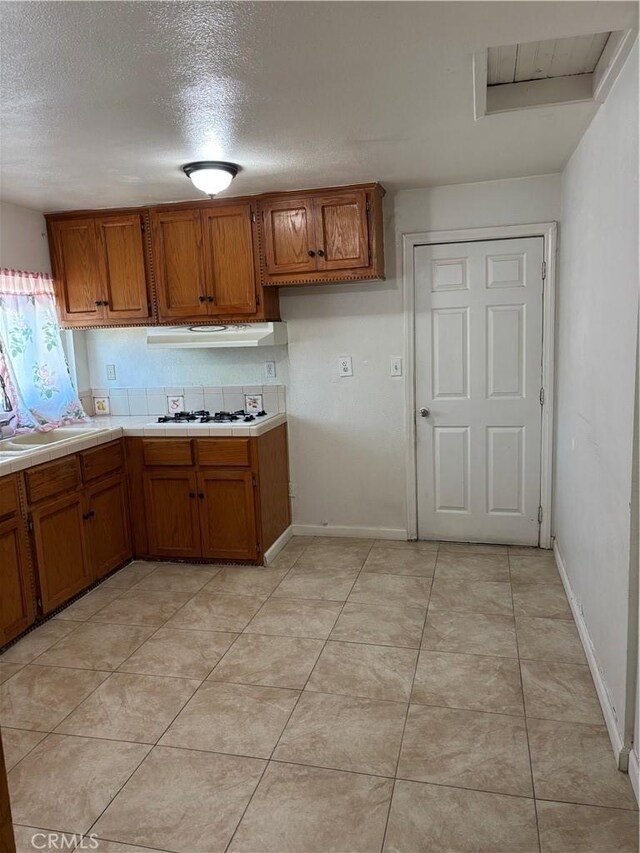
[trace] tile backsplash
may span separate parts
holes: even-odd
[[[286,412],[286,387],[282,385],[250,386],[225,386],[215,387],[201,386],[103,389],[95,388],[81,393],[80,397],[87,413],[91,415],[98,414],[93,401],[107,401],[107,407],[111,416],[160,416],[176,411],[176,401],[182,399],[184,410],[233,411],[245,408],[245,394],[262,394],[264,409],[269,413]]]

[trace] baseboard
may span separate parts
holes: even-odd
[[[637,801],[640,803],[640,768],[638,756],[633,748],[629,754],[629,762],[628,771],[633,790]]]
[[[408,540],[407,529],[386,528],[378,527],[359,527],[324,525],[313,525],[293,524],[293,534],[299,536],[320,536],[343,537],[372,538],[379,539],[402,540]]]
[[[278,554],[285,546],[293,536],[293,530],[291,524],[265,552],[263,556],[263,561],[264,565],[269,565],[275,558]]]
[[[618,768],[623,771],[627,771],[630,763],[629,747],[626,747],[617,726],[617,719],[598,665],[594,649],[585,620],[580,610],[567,573],[565,564],[556,538],[554,542],[554,555],[558,569],[569,603],[596,689]]]

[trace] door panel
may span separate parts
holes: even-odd
[[[202,552],[200,538],[196,476],[193,471],[167,470],[159,470],[144,472],[144,483],[149,549],[151,556],[200,557]]]
[[[249,203],[203,210],[202,215],[205,245],[205,261],[209,295],[215,300],[209,304],[209,314],[254,314],[256,309],[255,269],[251,215],[251,208]]]
[[[104,298],[108,301],[107,316],[112,320],[143,319],[150,317],[146,280],[142,223],[140,213],[129,215],[96,217],[96,224],[102,280],[106,291]]]
[[[98,255],[95,222],[93,218],[89,217],[84,219],[55,221],[50,224],[53,247],[53,262],[57,287],[58,302],[64,319],[79,323],[100,320],[106,315],[104,306],[97,304],[104,299],[97,262]]]
[[[203,548],[203,556],[232,559],[255,559],[257,538],[255,515],[255,503],[252,473],[240,471],[213,471],[198,473],[198,493],[205,496],[199,501]]]
[[[123,475],[118,475],[88,489],[86,493],[88,511],[90,515],[87,527],[87,534],[93,579],[96,580],[103,577],[128,559],[132,554],[126,481]]]
[[[415,249],[416,322],[416,407],[430,409],[428,417],[417,417],[418,530],[421,538],[498,542],[532,545],[538,544],[538,510],[540,499],[542,311],[542,238],[420,246]]]
[[[33,537],[43,613],[48,613],[92,583],[85,551],[83,510],[81,495],[75,494],[47,504],[32,511]]]
[[[313,199],[308,197],[299,197],[270,202],[265,202],[262,206],[265,246],[266,273],[273,275],[292,273],[315,272],[317,268],[316,241]]]
[[[319,251],[317,270],[348,269],[365,267],[369,264],[368,231],[366,200],[366,193],[362,192],[344,193],[334,197],[320,197],[315,201],[316,231],[316,247]]]
[[[199,209],[172,211],[151,211],[152,233],[154,249],[154,260],[157,284],[159,316],[166,319],[205,315],[208,311],[202,245],[202,221]]]
[[[26,537],[22,518],[15,518],[0,525],[0,645],[8,642],[24,630],[33,622],[34,614],[28,563]]]

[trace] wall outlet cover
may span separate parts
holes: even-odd
[[[110,397],[95,397],[94,395],[93,400],[94,411],[96,416],[103,415],[110,415]]]
[[[116,366],[113,364],[106,364],[106,377],[108,381],[116,381]]]
[[[275,361],[266,361],[265,364],[265,378],[271,379],[276,377],[276,365]]]
[[[352,357],[350,356],[338,356],[338,375],[341,377],[348,377],[353,376]]]

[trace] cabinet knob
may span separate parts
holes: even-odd
[[[192,499],[196,497],[196,493],[194,492],[189,492],[189,499],[190,497]]]
[[[203,296],[199,296],[198,298],[200,303],[205,303],[203,302],[207,301],[207,297]]]
[[[203,499],[205,498],[205,494],[203,492],[199,492],[198,494],[198,498]]]
[[[209,296],[208,295],[207,300],[210,303],[214,303],[215,301],[215,297],[211,296]]]
[[[324,257],[325,253],[324,250],[320,249],[317,252],[318,256],[320,257]]]
[[[314,250],[310,250],[309,249],[308,254],[310,257],[315,257],[316,253]]]

